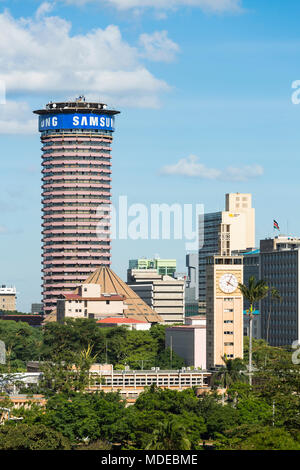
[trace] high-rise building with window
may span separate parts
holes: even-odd
[[[243,283],[243,256],[222,256],[216,255],[206,258],[207,267],[206,274],[207,289],[206,306],[207,310],[206,319],[206,353],[207,369],[224,365],[223,357],[227,357],[228,359],[243,358],[243,297],[241,292],[238,287],[239,283]]]
[[[41,134],[42,150],[42,210],[43,302],[45,315],[49,313],[56,307],[57,296],[72,291],[100,266],[110,266],[110,221],[111,187],[111,149],[114,127],[114,117],[119,111],[108,109],[105,104],[96,102],[86,102],[83,96],[74,101],[48,103],[44,109],[34,111],[39,117],[39,130]]]
[[[198,315],[199,305],[199,300],[198,302],[199,295],[198,290],[199,284],[198,277],[199,273],[198,264],[198,253],[190,253],[186,255],[187,278],[185,293],[185,316],[188,317]]]
[[[129,271],[132,269],[156,269],[159,275],[165,275],[174,276],[176,269],[176,259],[161,259],[157,257],[153,259],[142,258],[129,260]]]
[[[255,247],[255,210],[252,206],[252,198],[251,194],[239,193],[226,194],[225,201],[225,211],[204,214],[199,217],[199,240],[200,244],[199,255],[199,311],[205,314],[206,298],[206,260],[207,256],[217,255],[230,256],[234,250],[245,250]]]
[[[261,335],[271,346],[290,346],[295,341],[300,341],[300,238],[281,235],[270,239],[261,240],[260,245],[260,279],[263,279],[269,287],[269,293],[274,287],[278,292],[282,300],[275,300],[270,294],[260,302],[261,324]]]
[[[130,269],[127,274],[127,284],[133,291],[161,317],[164,323],[184,323],[185,303],[185,279],[179,279],[166,275],[161,275],[154,269]]]
[[[259,274],[260,253],[259,249],[254,248],[250,250],[237,250],[232,252],[232,256],[233,255],[243,256],[243,276],[244,280],[243,283],[248,286],[249,280],[252,275],[257,281],[260,279]],[[257,339],[261,339],[261,317],[260,312],[257,305],[255,309],[254,314],[252,321],[252,332],[253,338]],[[249,301],[244,297],[244,336],[249,336],[250,321],[249,320],[249,314],[248,314],[250,305]]]

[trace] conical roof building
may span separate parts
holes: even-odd
[[[131,318],[139,320],[145,320],[149,322],[163,322],[162,318],[135,293],[118,275],[108,267],[104,266],[99,268],[92,274],[88,277],[84,284],[99,284],[101,287],[101,292],[108,294],[117,294],[125,297],[124,303],[129,306],[124,313],[127,318]]]
[[[127,307],[124,311],[123,315],[127,318],[144,321],[151,323],[162,323],[163,319],[148,305],[113,271],[108,267],[104,266],[99,268],[85,280],[82,284],[96,284],[100,285],[100,290],[102,294],[117,295],[124,297],[124,303]],[[51,313],[46,316],[43,323],[57,321],[57,312],[55,308]],[[79,287],[72,294],[79,294]]]

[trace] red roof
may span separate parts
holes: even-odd
[[[149,322],[134,319],[128,318],[124,318],[111,317],[100,320],[98,320],[97,323],[101,323],[118,324],[126,324],[143,323],[147,323]]]

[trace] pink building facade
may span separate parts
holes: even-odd
[[[88,103],[81,97],[73,102],[49,103],[45,109],[34,111],[39,117],[39,129],[41,133],[42,151],[42,267],[42,281],[44,311],[46,315],[52,312],[56,307],[58,295],[70,293],[100,266],[110,266],[111,247],[110,230],[111,176],[111,149],[114,127],[114,116],[119,111],[109,110],[103,103]]]
[[[199,325],[183,325],[166,328],[166,334],[165,341],[166,347],[170,348],[178,354],[181,358],[185,360],[186,366],[191,367],[199,368],[206,371],[206,323]]]

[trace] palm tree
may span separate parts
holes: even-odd
[[[191,443],[186,433],[186,429],[173,418],[170,418],[165,421],[161,422],[153,431],[150,439],[145,447],[145,450],[191,450]]]
[[[260,280],[256,281],[255,277],[251,276],[248,282],[248,286],[243,284],[239,283],[239,288],[244,298],[247,299],[250,305],[247,313],[249,316],[249,385],[252,386],[252,325],[253,317],[255,309],[255,304],[256,304],[265,297],[267,296],[269,288],[264,280]]]
[[[282,297],[280,296],[279,292],[276,288],[272,287],[270,291],[270,305],[268,318],[267,322],[267,326],[266,341],[268,344],[269,332],[269,325],[271,313],[271,310],[272,300],[277,300],[275,301],[281,302],[282,301]]]
[[[213,376],[212,381],[213,385],[218,383],[227,389],[231,385],[235,382],[242,381],[242,383],[245,379],[245,376],[243,375],[243,371],[245,367],[242,360],[239,358],[231,359],[227,359],[226,355],[221,357],[225,365],[218,370]]]

